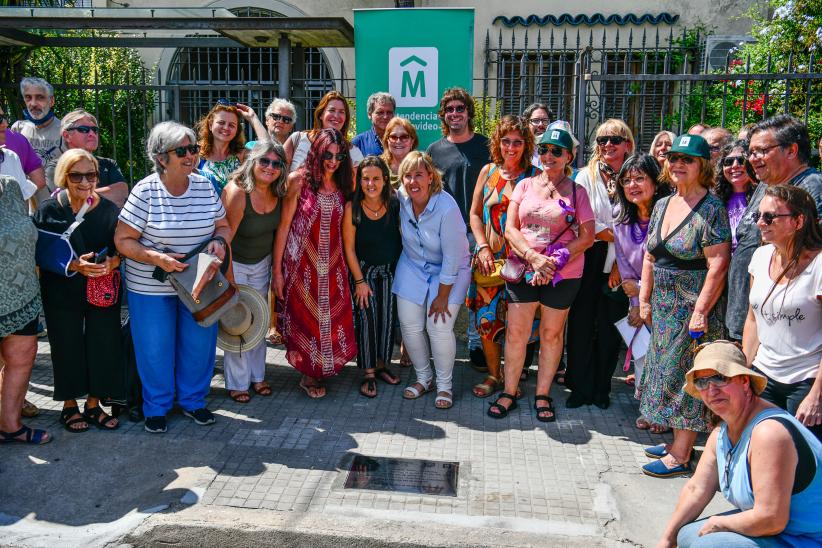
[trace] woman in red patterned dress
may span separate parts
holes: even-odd
[[[281,220],[275,241],[272,285],[281,306],[279,320],[288,362],[303,374],[299,385],[310,398],[323,398],[326,394],[323,379],[337,374],[343,366],[357,355],[357,347],[353,326],[352,304],[341,236],[341,223],[345,205],[353,191],[352,168],[346,142],[341,133],[334,129],[323,129],[313,142],[303,167],[289,175],[287,195],[284,200]]]

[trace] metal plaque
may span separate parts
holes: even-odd
[[[417,459],[374,457],[356,455],[350,465],[344,486],[347,489],[363,489],[429,495],[448,496],[457,497],[459,462],[434,461]]]

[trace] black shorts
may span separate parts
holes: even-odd
[[[11,335],[26,336],[36,336],[38,333],[39,315],[31,321],[15,332],[11,333]]]
[[[542,305],[553,309],[562,310],[568,309],[574,300],[581,284],[580,278],[559,281],[555,287],[552,283],[534,287],[523,280],[514,284],[506,281],[506,287],[509,303],[531,303],[538,302]]]

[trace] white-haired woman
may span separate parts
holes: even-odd
[[[268,107],[265,112],[265,124],[271,138],[275,140],[280,144],[284,144],[293,131],[297,120],[297,115],[295,105],[286,99],[279,98],[275,98]]]
[[[214,416],[206,407],[205,399],[209,391],[216,349],[217,325],[201,327],[179,298],[168,281],[160,282],[151,275],[158,266],[165,273],[181,272],[187,266],[178,260],[206,240],[211,240],[205,251],[223,260],[226,254],[227,241],[231,233],[224,208],[215,188],[205,177],[192,173],[197,165],[199,148],[193,130],[176,122],[168,121],[154,126],[147,140],[147,152],[155,171],[135,185],[120,215],[115,240],[118,251],[126,257],[126,273],[129,309],[138,371],[143,384],[143,411],[146,418],[145,430],[157,433],[166,431],[166,415],[176,401],[186,415],[202,425],[214,423]]]
[[[222,194],[223,203],[226,210],[228,223],[231,228],[232,265],[235,282],[251,286],[264,297],[268,295],[272,268],[272,256],[275,233],[281,217],[281,199],[286,193],[286,171],[284,163],[285,154],[282,145],[268,140],[257,142]],[[250,400],[249,387],[261,396],[271,396],[272,389],[265,381],[265,341],[261,341],[256,347],[245,349],[240,353],[226,352],[224,362],[226,387],[231,398],[240,403],[246,403]]]

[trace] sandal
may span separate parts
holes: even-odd
[[[566,381],[566,368],[565,370],[564,368],[559,370],[555,373],[554,382],[559,385],[564,386]]]
[[[252,388],[256,394],[266,397],[271,396],[273,392],[272,389],[268,383],[263,381],[256,383],[252,383]]]
[[[398,385],[400,382],[400,378],[386,367],[385,366],[376,368],[374,372],[377,378],[383,382],[390,385]]]
[[[52,438],[46,430],[38,429],[33,429],[24,425],[17,431],[11,433],[0,431],[0,443],[12,443],[16,442],[36,445],[40,445],[51,442]],[[26,438],[20,439],[20,435],[25,435]]]
[[[276,346],[283,344],[283,339],[281,334],[275,329],[271,329],[268,334],[266,338],[269,344]]]
[[[303,389],[310,398],[315,399],[320,399],[326,396],[326,391],[324,386],[321,381],[311,378],[311,384],[306,384],[306,378],[308,377],[303,376],[299,383],[299,387]],[[312,396],[312,390],[314,391]]]
[[[85,408],[83,412],[83,416],[89,424],[92,424],[100,429],[107,430],[115,430],[119,428],[120,424],[118,419],[107,414],[100,406],[89,408]],[[110,424],[114,421],[114,424]]]
[[[506,417],[513,410],[517,409],[518,405],[515,396],[504,392],[502,392],[495,402],[491,403],[487,412],[487,415],[496,419],[501,419]],[[499,403],[502,398],[508,398],[512,403],[507,407],[506,407]],[[496,410],[496,412],[492,412],[492,410]]]
[[[21,415],[27,418],[31,418],[35,417],[40,414],[40,409],[34,404],[25,399],[21,411]]]
[[[64,429],[72,433],[80,433],[88,431],[90,427],[86,420],[80,412],[79,407],[74,406],[63,409],[60,415],[59,422],[64,425]],[[81,423],[85,424],[86,426],[74,428],[74,425],[77,425]],[[75,415],[79,416],[75,418],[70,418]]]
[[[453,405],[453,392],[445,390],[437,393],[434,404],[437,409],[445,410],[450,409]]]
[[[473,393],[476,397],[483,398],[490,396],[500,386],[500,379],[489,374],[482,382],[473,387]]]
[[[419,382],[415,382],[404,389],[403,394],[403,399],[417,399],[426,393],[431,391],[433,388],[433,382],[430,382],[428,386],[425,385]]]
[[[672,429],[669,426],[655,423],[651,423],[649,429],[650,433],[657,434],[663,434],[668,432]]]
[[[553,400],[551,397],[544,395],[536,395],[535,398],[534,408],[536,412],[536,417],[539,422],[556,422],[556,412],[553,404]],[[547,406],[539,406],[538,402],[543,401],[547,402]],[[552,413],[549,417],[544,416],[543,413]]]
[[[640,415],[636,420],[635,422],[635,426],[637,429],[644,430],[649,430],[651,426],[651,424],[645,417]]]
[[[377,396],[377,390],[375,376],[375,372],[366,373],[361,383],[359,391],[361,395],[369,398],[373,398]]]
[[[238,403],[245,404],[249,403],[251,399],[250,394],[246,391],[229,391],[229,395],[231,399]]]

